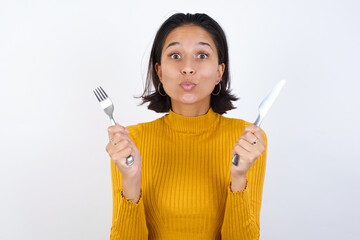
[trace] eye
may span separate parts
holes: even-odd
[[[208,58],[208,54],[202,53],[198,54],[197,57],[201,59],[205,59]]]
[[[173,53],[169,55],[172,59],[180,59],[181,58],[180,54],[176,53]]]

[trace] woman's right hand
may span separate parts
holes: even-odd
[[[129,136],[126,135],[130,132],[126,128],[116,123],[116,125],[108,127],[109,142],[106,147],[106,150],[120,172],[121,172],[123,179],[126,179],[132,182],[141,182],[141,157],[139,152],[136,146]],[[134,159],[134,163],[129,167],[126,163],[126,159],[131,155]]]

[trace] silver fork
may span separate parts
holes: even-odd
[[[115,121],[113,117],[114,106],[111,100],[102,88],[100,86],[93,91],[95,95],[100,103],[101,106],[105,112],[109,117],[112,124],[113,125],[115,125]],[[130,166],[134,163],[134,160],[132,156],[131,155],[127,157],[126,162],[127,165]]]

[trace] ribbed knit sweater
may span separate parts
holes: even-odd
[[[162,240],[210,240],[215,239],[230,240],[248,240],[259,239],[260,229],[260,212],[266,163],[266,150],[256,161],[247,173],[247,185],[244,190],[237,192],[231,192],[231,167],[232,151],[244,129],[250,123],[240,119],[228,118],[216,113],[210,108],[206,114],[198,117],[187,117],[171,112],[151,122],[128,126],[129,135],[136,145],[141,155],[141,197],[138,203],[131,202],[121,196],[122,186],[122,175],[111,159],[111,173],[113,193],[113,216],[110,239],[139,240],[151,239]],[[266,143],[267,139],[263,132]]]

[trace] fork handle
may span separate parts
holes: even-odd
[[[112,125],[116,125],[115,121],[112,116],[111,118],[110,116],[110,120]]]
[[[126,163],[129,167],[130,166],[134,163],[134,158],[132,156],[129,156],[128,158],[127,156]]]
[[[127,157],[126,162],[127,165],[130,166],[134,163],[134,159],[131,155]],[[116,125],[116,123],[113,117],[111,115],[110,120],[112,125]]]

